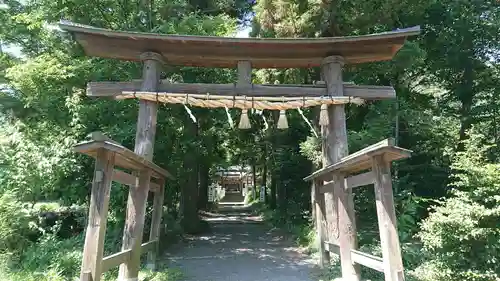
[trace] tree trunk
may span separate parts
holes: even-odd
[[[458,150],[461,151],[465,149],[463,141],[467,138],[467,131],[471,128],[472,124],[472,120],[471,111],[473,103],[474,93],[474,82],[473,59],[474,56],[473,51],[473,46],[471,37],[471,33],[467,33],[464,40],[467,44],[464,47],[465,50],[468,50],[462,58],[465,64],[463,71],[463,77],[460,84],[456,90],[461,105],[459,115],[460,113],[460,127],[459,136],[460,142],[458,146]]]
[[[276,157],[277,141],[277,131],[276,126],[279,115],[279,111],[272,111],[271,114],[272,125],[272,129],[270,129],[270,158],[270,163],[271,183],[270,190],[271,196],[269,201],[269,205],[272,210],[276,209],[277,205],[277,165]]]
[[[270,193],[269,205],[272,210],[276,209],[277,204],[276,200],[277,196],[276,182],[276,177],[274,169],[274,164],[273,167],[271,170],[271,180]]]
[[[204,210],[207,208],[208,204],[208,199],[209,177],[209,165],[206,164],[206,162],[202,162],[201,164],[200,162],[199,179],[199,192],[198,207],[200,210]]]
[[[198,213],[198,166],[197,162],[198,152],[195,146],[192,146],[187,149],[184,162],[184,169],[186,172],[186,178],[181,191],[181,204],[182,208],[181,213],[181,225],[186,233],[197,233],[200,228]],[[190,120],[185,120],[185,130],[188,137],[195,139],[197,136],[197,125]]]
[[[264,146],[264,160],[263,164],[262,181],[262,186],[264,187],[262,191],[264,192],[263,198],[264,196],[264,201],[267,205],[268,201],[267,194],[267,173],[268,173],[266,157],[266,146]]]
[[[277,192],[278,204],[278,208],[279,212],[283,215],[283,217],[289,217],[287,216],[286,216],[287,210],[287,198],[285,185],[284,185],[282,180],[280,178],[277,182]]]
[[[252,199],[255,200],[257,199],[258,189],[256,185],[257,181],[256,176],[256,167],[255,158],[253,158],[252,169],[252,174],[253,178],[252,185]]]

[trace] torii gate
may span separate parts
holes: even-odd
[[[148,265],[154,269],[163,197],[163,182],[170,174],[151,162],[156,128],[158,102],[177,103],[208,107],[234,107],[242,109],[242,125],[247,108],[280,110],[280,118],[285,117],[285,109],[321,105],[323,168],[305,179],[313,181],[312,196],[313,206],[316,210],[321,265],[328,263],[329,251],[340,254],[343,280],[360,280],[358,263],[385,273],[385,281],[403,281],[404,277],[394,209],[389,162],[409,156],[410,151],[395,147],[389,139],[348,156],[346,125],[344,103],[395,98],[394,88],[386,86],[361,86],[342,82],[342,65],[390,60],[403,45],[407,37],[419,34],[421,28],[415,27],[377,34],[347,37],[275,39],[169,35],[108,30],[62,21],[59,25],[61,29],[71,32],[89,56],[144,62],[142,81],[118,82],[89,82],[86,95],[97,97],[111,97],[116,99],[139,98],[139,112],[134,152],[102,136],[76,147],[78,151],[97,158],[94,176],[88,225],[80,280],[100,280],[101,273],[120,264],[119,280],[137,281],[141,252],[149,251]],[[375,183],[378,216],[383,256],[379,258],[357,251],[352,187]],[[112,180],[130,185],[122,251],[103,259],[103,243],[110,184]],[[202,67],[238,68],[238,80],[236,84],[211,84],[169,83],[159,80],[162,64]],[[251,68],[304,68],[319,67],[325,84],[320,85],[256,85],[251,83]],[[141,244],[147,195],[151,185],[155,191],[154,219],[149,242]],[[112,168],[116,165],[139,174],[132,175]],[[356,174],[367,169],[373,170],[362,174]],[[159,180],[151,182],[152,175]]]

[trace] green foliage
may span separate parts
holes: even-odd
[[[66,178],[78,171],[78,167],[74,165],[75,159],[71,149],[74,140],[70,137],[50,132],[46,132],[43,140],[39,140],[40,135],[45,128],[44,124],[37,125],[34,129],[19,121],[9,127],[4,124],[3,133],[3,143],[0,143],[0,150],[2,153],[1,161],[10,169],[0,170],[0,181],[1,185],[0,190],[7,190],[15,192],[19,199],[34,203],[40,200],[48,200],[60,198],[59,194],[65,191],[66,197],[62,199],[71,202],[75,202],[72,194],[80,195],[71,184],[65,186],[62,184]]]
[[[41,275],[43,275],[46,269],[57,273],[62,277],[69,279],[79,274],[82,254],[81,247],[83,243],[83,236],[78,236],[70,239],[60,240],[56,237],[52,235],[46,235],[41,239],[39,243],[35,244],[23,251],[19,259],[19,267],[16,267],[22,272],[34,272],[36,277],[37,272]]]
[[[175,268],[161,268],[159,272],[145,272],[138,277],[142,281],[176,281],[183,280],[185,277],[184,273],[180,270]]]
[[[28,236],[33,233],[33,231],[30,226],[30,219],[29,214],[24,207],[24,204],[17,199],[15,193],[7,192],[0,196],[0,253],[16,252],[23,251],[29,243]]]
[[[82,254],[82,249],[84,237],[81,235],[62,240],[53,235],[45,235],[38,243],[28,246],[17,258],[2,256],[3,261],[0,265],[0,280],[25,281],[58,281],[75,280],[80,274],[80,269]],[[161,264],[160,272],[152,272],[148,270],[142,270],[139,276],[140,280],[149,281],[173,281],[182,280],[184,275],[180,270],[173,268],[168,268]],[[104,274],[104,280],[116,280],[116,270],[112,270]],[[112,248],[115,246],[108,243],[105,248]]]
[[[256,1],[252,35],[259,37],[310,37],[358,35],[417,25],[423,28],[422,36],[410,39],[392,61],[344,67],[344,80],[367,85],[392,85],[398,94],[398,101],[370,101],[361,106],[346,106],[350,153],[387,137],[396,137],[399,146],[413,150],[413,158],[393,164],[396,211],[406,267],[413,270],[409,277],[426,280],[494,280],[498,271],[499,187],[498,164],[500,142],[498,120],[500,116],[498,58],[500,10],[497,1],[388,1],[311,1],[307,0],[281,1]],[[102,131],[129,148],[133,148],[137,113],[136,101],[89,100],[84,95],[86,81],[125,81],[139,78],[142,72],[140,63],[86,57],[72,39],[52,27],[61,18],[105,28],[162,33],[227,36],[235,32],[238,23],[248,20],[252,1],[158,1],[142,2],[69,0],[65,1],[38,0],[26,1],[4,0],[8,7],[0,10],[0,42],[21,47],[23,57],[18,59],[0,51],[0,249],[10,263],[3,265],[0,280],[66,280],[77,275],[83,235],[67,231],[68,239],[61,239],[60,234],[67,226],[59,222],[49,227],[33,217],[42,211],[57,212],[73,204],[83,207],[88,201],[88,186],[93,167],[92,159],[72,153],[71,147],[92,131]],[[264,211],[267,219],[295,234],[299,243],[311,244],[309,184],[301,179],[321,164],[320,139],[310,136],[310,129],[296,112],[287,111],[290,128],[284,131],[275,130],[276,117],[268,112],[249,115],[253,128],[245,131],[229,129],[225,110],[192,109],[200,122],[194,127],[181,106],[159,106],[154,162],[170,170],[177,180],[167,184],[168,229],[176,229],[176,223],[184,214],[178,210],[186,190],[197,189],[198,165],[209,168],[238,164],[255,166],[258,176],[274,195],[276,211]],[[358,188],[355,197],[360,242],[367,251],[377,251],[378,236],[371,234],[376,222],[373,191]],[[168,67],[161,77],[175,82],[232,83],[236,79],[234,70]],[[318,70],[275,69],[256,71],[253,83],[310,83],[321,79]],[[107,251],[115,250],[120,240],[127,190],[114,185],[110,205]],[[144,273],[144,278],[154,280],[172,280],[180,277],[168,270],[163,274]],[[459,145],[472,127],[484,133],[484,138],[471,133],[473,145]],[[314,109],[303,112],[315,124],[318,116]],[[421,220],[427,217],[429,205],[431,214],[424,222],[417,237]],[[377,281],[380,277],[367,272],[365,276]],[[237,110],[231,110],[233,120],[238,120]],[[262,117],[270,125],[266,130]]]
[[[454,171],[453,175],[454,181],[450,182],[451,197],[444,200],[440,205],[433,207],[432,212],[428,218],[423,221],[421,231],[419,235],[428,254],[432,258],[416,270],[422,274],[423,280],[499,280],[500,248],[500,181],[499,164],[490,164],[485,162],[483,157],[485,148],[478,145],[479,136],[473,135],[466,145],[466,151],[458,154],[453,164]]]
[[[255,201],[254,198],[255,194],[254,196],[254,191],[252,188],[250,191],[249,189],[245,196],[244,200],[244,204],[247,205],[253,203]]]
[[[300,143],[300,152],[317,167],[321,166],[322,160],[322,156],[321,152],[319,148],[321,144],[320,143],[320,138],[316,138],[312,136],[308,136],[305,142]]]
[[[53,28],[55,23],[62,18],[85,24],[108,28],[164,33],[226,36],[235,32],[237,22],[243,21],[249,7],[248,1],[184,1],[152,2],[150,7],[142,3],[107,1],[92,2],[77,0],[58,2],[41,0],[29,1],[6,0],[7,8],[0,10],[0,44],[13,44],[21,49],[23,58],[15,58],[0,51],[0,194],[4,194],[0,201],[1,250],[11,262],[2,267],[1,280],[69,280],[77,276],[82,248],[82,230],[63,223],[72,204],[84,207],[88,202],[88,190],[94,160],[74,153],[71,147],[93,131],[102,131],[129,148],[133,148],[137,113],[136,101],[89,100],[84,96],[86,81],[129,80],[141,78],[141,64],[86,57],[71,37]],[[217,148],[226,135],[213,128],[226,123],[221,112],[215,114],[215,121],[201,117],[209,115],[206,110],[193,110],[201,122],[195,141],[192,133],[185,130],[187,118],[183,108],[161,106],[158,115],[158,124],[155,148],[155,163],[170,170],[178,181],[169,183],[166,192],[166,202],[169,212],[166,216],[168,235],[177,235],[179,196],[186,180],[193,178],[194,165],[185,165],[185,154],[196,160],[201,155],[208,168],[225,156],[225,152]],[[111,198],[105,252],[115,252],[120,244],[128,189],[115,185]],[[161,78],[177,81],[229,83],[233,77],[233,71],[209,69],[186,68],[169,68]],[[179,276],[175,273],[151,274],[145,277],[154,280],[174,280]],[[44,212],[62,217],[51,223],[37,216]],[[85,219],[86,211],[82,217],[79,212],[76,220]],[[50,200],[54,206],[39,203]]]

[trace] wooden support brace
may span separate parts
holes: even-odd
[[[356,250],[351,250],[351,257],[352,261],[358,264],[362,265],[380,272],[384,272],[383,259],[379,257],[372,255]],[[325,242],[325,247],[328,252],[340,255],[340,246],[337,244],[329,242]]]
[[[149,190],[149,183],[151,175],[151,171],[147,170],[139,173],[138,178],[138,184],[130,188],[129,196],[128,198],[126,220],[123,239],[122,250],[131,250],[129,259],[120,266],[119,276],[119,280],[135,280],[138,276],[140,265],[140,260],[142,239],[145,216],[147,198]]]
[[[123,263],[126,263],[130,258],[131,249],[128,250],[122,251],[111,255],[106,257],[102,260],[102,271],[103,273],[111,269],[112,268],[117,266]]]
[[[412,151],[398,147],[393,145],[393,139],[387,139],[376,144],[372,145],[354,153],[342,158],[340,161],[323,168],[304,178],[307,181],[314,178],[320,180],[331,180],[331,173],[334,171],[338,171],[346,173],[355,173],[372,168],[372,157],[379,155],[383,155],[385,161],[389,162],[410,157]]]
[[[104,242],[111,186],[114,164],[114,159],[115,153],[100,148],[97,153],[90,202],[88,224],[85,239],[80,279],[82,281],[99,281],[103,270],[102,265]]]
[[[120,183],[125,185],[132,186],[136,185],[137,181],[137,177],[135,177],[135,176],[120,170],[115,169],[113,172],[113,181]],[[159,184],[154,182],[150,182],[150,191],[156,191],[158,190],[160,186]]]
[[[351,250],[351,258],[353,262],[362,265],[380,272],[384,272],[383,266],[383,262],[382,258],[375,256],[356,250]],[[325,242],[325,247],[329,252],[334,254],[341,255],[341,249],[338,244],[329,242]]]
[[[147,242],[141,244],[141,253],[149,252],[153,250],[158,244],[158,240],[151,240]]]
[[[404,272],[399,241],[397,229],[397,224],[393,198],[392,183],[390,168],[390,163],[384,159],[383,155],[378,155],[373,157],[373,166],[372,170],[375,175],[375,193],[377,213],[380,234],[384,271],[385,277],[385,281],[405,281]]]
[[[325,249],[324,242],[328,241],[327,230],[327,226],[326,215],[324,194],[322,194],[317,190],[314,192],[315,196],[315,203],[314,205],[316,217],[316,233],[318,242],[319,262],[320,267],[323,268],[329,265],[330,261],[330,257],[329,252]],[[313,188],[317,189],[318,182],[313,181]]]
[[[163,182],[161,183],[158,189],[154,195],[153,209],[152,214],[152,218],[149,239],[151,241],[155,240],[159,242],[161,221],[163,212],[164,192],[165,187]],[[151,270],[156,270],[156,261],[159,249],[159,243],[156,243],[153,249],[150,251],[148,253],[147,267]]]
[[[335,184],[334,191],[334,198],[336,199],[336,203],[338,207],[339,229],[339,238],[338,238],[340,249],[342,276],[345,280],[360,280],[360,268],[353,261],[351,255],[351,251],[357,249],[356,227],[352,189],[346,189],[344,176],[341,174],[335,174],[334,179]]]
[[[132,252],[131,248],[130,250],[125,250],[108,256],[104,258],[103,257],[101,269],[102,268],[101,272],[103,273],[107,271],[116,266],[126,263],[130,260],[130,256]],[[141,244],[141,254],[145,252],[149,252],[153,251],[158,244],[158,240],[152,240]]]
[[[311,186],[311,218],[314,229],[317,229],[316,220],[316,189],[319,189],[315,187],[314,181],[312,181]]]
[[[371,172],[372,171],[368,172],[357,175],[352,176],[345,178],[345,183],[346,181],[345,188],[348,189],[366,185],[373,184],[375,180],[373,173]],[[322,193],[333,192],[335,184],[332,180],[319,187],[319,191]]]
[[[384,272],[383,261],[383,259],[379,257],[375,256],[356,250],[351,250],[351,255],[353,262],[362,265],[380,272]]]

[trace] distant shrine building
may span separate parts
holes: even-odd
[[[216,174],[215,181],[224,189],[226,194],[232,194],[236,195],[245,196],[248,191],[252,190],[253,186],[253,178],[250,166],[232,166],[225,168],[218,168]]]

